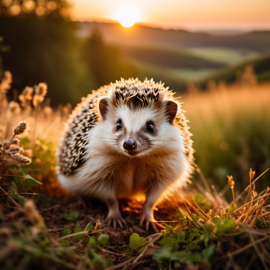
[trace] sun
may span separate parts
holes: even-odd
[[[140,21],[140,15],[138,11],[135,8],[131,7],[122,7],[118,12],[116,16],[116,18],[120,23],[121,25],[125,27],[129,27],[133,26],[136,22]]]

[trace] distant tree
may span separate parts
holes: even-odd
[[[126,59],[123,58],[120,52],[119,47],[105,43],[102,37],[101,33],[98,28],[94,28],[90,36],[87,40],[85,46],[85,54],[89,69],[91,70],[99,86],[105,85],[120,79],[121,77],[125,78],[132,77],[139,77],[139,72],[136,66],[135,66]]]
[[[91,92],[97,85],[84,60],[82,54],[82,41],[76,37],[76,32],[79,24],[68,19],[68,7],[70,6],[66,0],[23,0],[14,1],[12,0],[2,0],[0,8],[1,13],[0,18],[0,34],[4,39],[5,43],[9,48],[9,52],[3,54],[3,68],[10,71],[13,75],[13,82],[12,87],[22,91],[25,86],[31,86],[40,82],[46,82],[48,85],[48,96],[51,98],[52,104],[56,104],[69,102],[74,105],[80,101],[81,97]]]
[[[69,12],[71,5],[67,0],[0,0],[0,16],[14,17],[15,16],[25,16],[34,14],[38,16],[44,16],[65,17],[69,17]]]

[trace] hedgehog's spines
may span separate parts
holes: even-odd
[[[163,82],[155,83],[153,79],[149,80],[146,78],[142,83],[138,78],[125,80],[122,77],[120,80],[100,88],[96,91],[94,90],[86,98],[82,98],[81,103],[76,106],[68,120],[57,152],[58,165],[58,169],[61,174],[68,175],[75,171],[77,168],[85,162],[84,158],[86,150],[85,146],[87,145],[87,135],[89,131],[99,119],[100,115],[98,108],[98,100],[103,97],[110,96],[111,98],[111,102],[113,106],[126,105],[133,109],[144,107],[153,106],[157,109],[161,108],[163,100],[172,100],[178,104],[178,111],[174,121],[174,124],[178,126],[182,131],[182,135],[185,142],[187,159],[192,163],[193,161],[193,152],[191,136],[184,113],[181,107],[181,103],[174,97],[174,93],[167,87],[165,88]]]

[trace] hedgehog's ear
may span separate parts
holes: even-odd
[[[165,102],[165,113],[168,117],[169,123],[172,124],[177,113],[178,109],[178,104],[176,102],[169,100]]]
[[[99,102],[99,111],[103,119],[107,119],[106,118],[108,112],[109,98],[102,98]]]

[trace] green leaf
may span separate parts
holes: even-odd
[[[19,169],[21,173],[22,172],[24,175],[25,173],[29,167],[29,165],[20,165]]]
[[[63,236],[69,235],[71,232],[72,231],[68,228],[66,228],[63,232]]]
[[[77,212],[72,212],[68,214],[69,215],[65,214],[62,216],[67,220],[75,220],[79,217],[79,213]]]
[[[128,246],[130,247],[124,251],[127,255],[131,255],[134,250],[136,250],[136,253],[139,253],[144,247],[146,243],[146,239],[144,237],[140,237],[137,233],[133,233],[130,237],[130,242]]]
[[[226,219],[223,221],[223,225],[225,229],[225,231],[230,231],[235,229],[236,227],[236,223],[234,218],[228,218],[230,219]]]
[[[163,246],[153,254],[152,258],[158,262],[161,262],[165,260],[170,260],[172,251],[172,247],[170,246],[164,246],[166,245]]]
[[[234,211],[234,209],[235,211],[237,207],[235,203],[231,203],[233,204],[226,210],[227,215],[228,214]]]
[[[177,235],[174,231],[173,229],[171,232],[171,237],[176,240],[177,240],[178,236]]]
[[[98,254],[93,251],[92,250],[91,254],[93,258],[92,259],[93,264],[98,267],[104,269],[109,267],[112,266],[112,263],[108,261],[106,261],[103,257],[103,256]]]
[[[142,245],[146,244],[146,239],[144,237],[140,237],[137,233],[133,233],[130,237],[130,241],[129,246],[131,249],[134,249]]]
[[[23,183],[24,188],[26,189],[32,186],[39,184],[43,185],[43,184],[32,177],[30,175],[26,174],[23,176],[25,177]]]
[[[199,205],[203,202],[203,195],[201,194],[199,194],[194,197],[194,201]]]
[[[172,247],[174,246],[174,244],[173,240],[169,237],[165,238],[163,238],[160,242],[163,246],[167,246]]]
[[[92,223],[90,223],[92,222],[88,223],[85,229],[85,231],[89,231],[94,229],[92,228],[94,228]]]
[[[17,176],[13,177],[13,180],[15,184],[18,188],[21,188],[22,186],[22,180],[21,182],[22,178],[20,177],[15,177]]]
[[[213,255],[215,251],[216,246],[217,245],[213,244],[209,246],[203,250],[202,251],[202,261],[206,262],[206,263],[210,264],[210,259]]]
[[[22,206],[23,204],[26,200],[26,198],[18,194],[18,191],[15,189],[11,189],[9,192],[11,197],[16,200],[19,201],[19,202]],[[8,199],[9,201],[9,198]]]
[[[234,218],[226,219],[222,222],[223,221],[219,218],[216,218],[213,220],[215,224],[217,229],[216,230],[217,233],[222,233],[230,231],[235,229],[236,227],[236,223]]]
[[[79,223],[77,223],[76,227],[74,229],[74,233],[82,232],[83,231]],[[74,236],[72,240],[73,242],[73,243],[77,241],[79,239],[81,239],[86,235],[82,234],[80,235]]]
[[[98,244],[103,246],[107,246],[106,245],[109,239],[109,234],[102,234],[99,238]]]
[[[183,243],[186,242],[185,239],[185,232],[184,231],[180,231],[178,232],[178,236],[177,240],[179,243]]]
[[[173,231],[173,227],[171,227],[166,224],[164,224],[164,228],[165,227],[167,231]]]
[[[193,263],[197,263],[201,261],[201,254],[198,252],[193,252],[181,251],[177,251],[173,253],[171,257],[171,260],[173,260],[177,261],[181,263],[191,264]]]
[[[214,238],[213,233],[215,226],[211,224],[205,224],[203,228],[205,234],[204,239],[204,243],[207,248],[208,244],[209,239],[210,239]]]
[[[200,232],[199,229],[196,228],[194,229],[189,230],[190,233],[188,237],[188,242],[194,241],[192,240],[196,237],[199,237],[200,236]]]
[[[204,199],[203,195],[202,194],[198,194],[198,195],[194,197],[194,200],[199,207],[203,207],[208,208],[210,207],[210,203]]]
[[[92,235],[89,239],[89,245],[92,249],[96,249],[99,245],[96,241],[95,237],[93,236]]]

